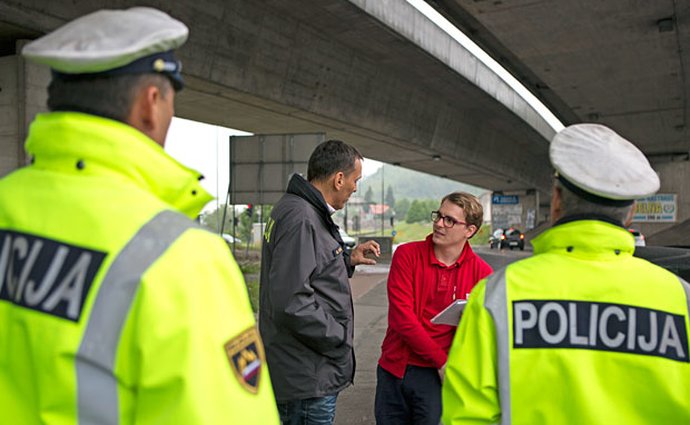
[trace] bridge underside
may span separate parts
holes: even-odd
[[[184,62],[188,88],[178,97],[177,112],[182,117],[258,133],[326,132],[329,138],[340,138],[356,145],[368,157],[498,191],[537,191],[543,203],[549,199],[548,141],[553,133],[520,98],[473,56],[404,1],[356,0],[183,0],[174,2],[149,1],[145,4],[167,11],[190,26],[190,40],[178,53]],[[605,123],[640,145],[662,177],[662,193],[678,193],[678,222],[690,218],[690,178],[688,112],[690,56],[684,47],[690,44],[690,4],[669,0],[641,3],[631,0],[603,4],[597,0],[552,4],[548,2],[496,2],[469,0],[430,0],[437,8],[496,57],[554,110],[565,123],[592,121]],[[0,4],[0,62],[16,54],[16,40],[33,39],[75,17],[99,8],[134,6],[134,1],[3,0]],[[669,227],[671,223],[638,225],[648,235]],[[6,90],[0,92],[0,109],[13,107]],[[0,136],[0,173],[3,172],[6,144]],[[6,123],[0,120],[1,137]]]
[[[690,98],[690,14],[690,3],[686,1],[662,0],[643,2],[628,0],[605,2],[597,0],[582,0],[575,2],[563,2],[447,0],[429,0],[437,9],[495,57],[521,81],[549,105],[564,123],[602,122],[634,141],[653,160],[686,160],[690,149],[690,110],[687,103]]]
[[[690,2],[671,0],[646,1],[622,0],[603,2],[599,0],[561,1],[527,1],[427,0],[440,12],[471,37],[544,101],[565,124],[580,122],[599,122],[609,126],[638,145],[649,158],[661,177],[661,193],[678,193],[678,223],[690,218],[690,49]],[[677,231],[666,230],[663,243],[688,244],[687,233],[680,226]],[[649,235],[674,225],[670,223],[653,224],[634,224]]]
[[[223,0],[188,1],[148,2],[185,22],[190,28],[190,40],[180,51],[188,86],[177,99],[177,116],[258,133],[325,132],[329,138],[340,138],[356,145],[367,157],[495,190],[549,190],[547,139],[503,103],[518,103],[471,59],[460,61],[475,81],[483,79],[495,92],[490,95],[419,45],[441,46],[441,57],[460,58],[461,49],[405,2],[388,2],[395,10],[379,9],[376,2],[332,0],[273,0],[269,1]],[[142,2],[93,0],[86,2],[23,0],[0,3],[0,48],[11,55],[14,39],[35,37],[81,14],[103,7],[124,7]],[[392,30],[389,25],[397,23],[420,38],[415,42]],[[361,9],[368,6],[375,17]]]

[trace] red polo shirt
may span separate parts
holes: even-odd
[[[468,241],[456,263],[446,267],[435,258],[431,234],[424,241],[412,242],[399,246],[393,257],[387,284],[389,305],[388,328],[382,346],[382,354],[378,364],[384,369],[399,378],[403,377],[407,365],[441,368],[445,363],[457,327],[433,324],[429,321],[455,299],[465,299],[477,282],[492,272],[491,267],[473,252]]]

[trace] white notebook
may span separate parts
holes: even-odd
[[[455,300],[443,310],[431,319],[431,323],[436,324],[442,324],[454,326],[458,326],[461,315],[468,300]]]

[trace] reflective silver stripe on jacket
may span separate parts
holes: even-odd
[[[115,358],[123,326],[140,283],[141,277],[181,234],[197,225],[183,214],[164,210],[143,226],[125,246],[110,267],[99,289],[75,362],[77,377],[78,407],[78,424],[83,425],[119,425],[119,407],[117,382],[114,376]]]
[[[503,268],[492,275],[488,278],[484,303],[485,308],[489,311],[493,319],[496,332],[496,338],[498,369],[498,389],[501,408],[501,425],[511,425],[510,376],[509,358],[510,346],[510,330],[508,326],[509,323],[507,315],[509,306],[507,300],[506,268]],[[690,284],[678,276],[678,278],[685,292],[688,315],[690,315]]]
[[[484,306],[491,315],[495,324],[498,370],[498,389],[501,408],[501,425],[507,425],[511,424],[510,380],[509,355],[510,347],[508,321],[508,310],[506,290],[506,267],[496,272],[487,279]]]
[[[688,316],[690,316],[690,284],[680,277],[678,277],[679,280],[685,292],[687,306]]]

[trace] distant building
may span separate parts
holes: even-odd
[[[382,214],[386,215],[385,214],[390,210],[390,206],[386,204],[370,204],[369,207],[369,213],[375,216],[379,216]]]

